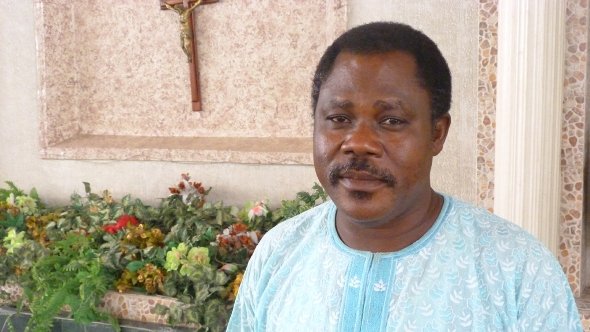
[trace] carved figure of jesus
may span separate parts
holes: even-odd
[[[184,4],[177,4],[173,6],[166,3],[164,4],[167,8],[175,11],[179,16],[180,28],[181,28],[180,35],[181,48],[187,56],[188,62],[192,62],[192,47],[193,37],[192,28],[190,25],[191,21],[190,18],[194,9],[201,4],[202,0],[197,0],[194,4],[187,8],[182,5]]]

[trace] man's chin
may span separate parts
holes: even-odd
[[[349,197],[355,200],[363,202],[364,201],[365,202],[370,201],[373,196],[373,193],[368,192],[364,191],[349,191],[348,194]]]
[[[379,227],[383,225],[384,221],[383,214],[377,211],[359,201],[356,202],[362,204],[360,208],[356,208],[349,203],[349,205],[338,209],[338,213],[343,217],[343,221],[351,222],[357,225],[370,228],[375,227]]]
[[[371,201],[383,195],[387,195],[388,188],[384,186],[376,189],[372,188],[367,189],[363,188],[351,188],[346,186],[341,183],[337,183],[335,186],[331,184],[325,188],[328,194],[334,202],[340,209],[343,206],[349,206],[357,208],[362,207],[356,205],[363,205],[370,204]]]
[[[370,222],[374,220],[379,220],[382,213],[391,208],[392,204],[390,192],[376,191],[347,190],[341,187],[331,188],[333,192],[328,192],[334,203],[340,211],[354,220]]]

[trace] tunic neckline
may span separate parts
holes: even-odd
[[[443,205],[434,223],[426,233],[412,244],[400,250],[391,252],[374,252],[359,250],[350,247],[343,242],[339,236],[336,229],[336,223],[335,219],[337,208],[334,202],[330,202],[330,206],[325,218],[328,226],[328,232],[333,243],[339,250],[351,255],[367,257],[370,256],[378,256],[384,258],[397,258],[413,254],[420,250],[430,242],[430,241],[438,231],[443,223],[450,209],[449,208],[452,202],[452,198],[447,195],[439,193],[443,198]]]

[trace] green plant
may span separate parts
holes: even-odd
[[[313,192],[309,193],[304,191],[296,193],[296,198],[292,200],[283,200],[281,206],[273,215],[274,224],[295,216],[312,208],[318,204],[326,201],[328,197],[324,189],[319,184],[315,183],[312,188]]]
[[[176,297],[182,304],[177,306],[156,308],[159,313],[168,315],[170,324],[190,325],[197,331],[220,331],[224,330],[247,263],[260,239],[275,225],[316,205],[327,198],[322,188],[316,184],[312,193],[299,192],[293,200],[284,200],[277,209],[271,209],[265,201],[247,203],[243,207],[229,206],[221,202],[207,202],[207,196],[211,189],[191,180],[189,174],[182,174],[180,183],[169,188],[170,194],[156,207],[148,206],[128,195],[116,201],[107,190],[99,194],[92,192],[90,184],[84,183],[84,194],[71,194],[69,205],[50,208],[44,207],[34,189],[28,195],[11,183],[0,191],[0,284],[11,282],[22,285],[28,307],[33,314],[28,328],[35,331],[49,331],[54,315],[65,313],[82,323],[94,320],[114,320],[98,308],[102,297],[109,290],[124,292],[130,291]]]
[[[22,190],[15,186],[13,182],[7,181],[6,183],[9,188],[0,188],[0,238],[4,238],[7,234],[8,229],[13,228],[20,232],[25,229],[25,219],[27,216],[31,216],[38,212],[38,209],[43,207],[40,201],[37,191],[33,188],[28,195]]]
[[[161,306],[157,308],[161,314],[167,314],[171,324],[192,324],[197,331],[223,331],[229,317],[232,302],[235,297],[249,258],[263,234],[279,223],[309,209],[326,200],[327,196],[321,186],[314,184],[312,193],[299,192],[293,200],[283,200],[280,207],[273,211],[263,202],[247,203],[243,209],[225,207],[220,203],[211,205],[203,204],[200,213],[190,213],[193,209],[189,207],[178,210],[184,218],[186,212],[199,220],[189,224],[189,228],[179,222],[177,229],[172,229],[168,239],[192,243],[196,246],[208,244],[210,258],[217,262],[218,269],[216,273],[208,268],[200,271],[201,273],[191,278],[173,269],[167,278],[167,295],[180,299],[184,304],[180,306],[169,308]],[[181,263],[183,255],[189,248],[185,246],[167,252]],[[199,235],[186,238],[172,234],[185,232]],[[199,225],[200,231],[190,231],[194,225]],[[180,255],[174,256],[175,251]],[[220,226],[224,227],[221,231]]]
[[[115,321],[109,315],[97,309],[102,298],[112,285],[113,278],[102,265],[93,247],[93,238],[74,232],[68,234],[61,240],[49,244],[49,253],[38,260],[32,267],[28,280],[21,280],[32,316],[28,324],[27,328],[34,331],[42,331],[49,330],[53,323],[53,318],[57,315],[67,306],[76,322],[85,323],[100,320],[106,320]]]

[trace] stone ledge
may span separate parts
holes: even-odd
[[[53,322],[51,332],[116,332],[110,323],[94,322],[87,324],[78,324],[73,319],[65,317],[56,317]],[[186,332],[193,331],[193,329],[182,327],[174,327],[151,323],[144,323],[135,321],[119,320],[120,332],[146,332],[150,331],[167,332]],[[25,312],[18,312],[14,308],[6,307],[0,307],[0,324],[3,328],[2,331],[9,330],[7,321],[11,321],[10,322],[15,331],[25,331],[28,322],[32,314]]]
[[[159,304],[169,307],[173,305],[183,304],[175,298],[155,295],[148,295],[136,293],[121,293],[109,291],[104,296],[100,307],[112,315],[123,320],[166,325],[168,317],[164,315],[155,314],[155,307]],[[5,307],[15,304],[22,296],[22,288],[14,284],[0,285],[0,291],[8,295],[8,299],[0,299],[0,305]]]
[[[156,305],[160,304],[168,307],[181,304],[178,300],[168,297],[153,295],[148,295],[132,293],[126,293],[108,292],[103,298],[101,308],[110,313],[114,316],[121,319],[160,324],[167,324],[167,316],[155,314],[154,312]]]
[[[168,137],[126,136],[100,135],[80,135],[75,137],[41,149],[41,157],[47,159],[119,160],[137,160],[215,162],[247,163],[256,164],[289,164],[312,165],[312,139],[308,137],[298,137],[294,138],[284,137]]]

